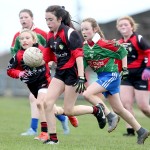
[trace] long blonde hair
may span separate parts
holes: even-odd
[[[116,26],[118,29],[118,25],[121,20],[128,20],[131,25],[133,29],[133,31],[134,33],[137,29],[139,25],[138,25],[132,17],[128,16],[123,16],[125,17],[121,17],[117,19]]]

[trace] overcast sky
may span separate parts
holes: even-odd
[[[20,10],[26,8],[31,9],[34,15],[34,23],[40,28],[44,30],[48,31],[45,20],[45,9],[49,6],[54,4],[66,6],[64,7],[71,13],[72,19],[78,21],[79,19],[81,20],[87,17],[92,17],[96,19],[99,23],[106,23],[114,20],[121,16],[126,15],[132,15],[149,10],[150,10],[150,0],[128,0],[124,1],[118,0],[0,0],[0,16],[1,20],[0,27],[0,54],[1,54],[7,50],[8,53],[11,43],[12,39],[15,33],[21,29],[21,28],[18,15]]]

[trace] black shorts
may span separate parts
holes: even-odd
[[[129,71],[129,76],[125,79],[121,81],[121,85],[127,85],[132,86],[136,89],[139,90],[143,90],[150,91],[150,81],[148,81],[142,80],[141,75],[142,77],[143,68],[135,68],[137,69],[133,68],[135,69],[128,69]]]
[[[38,81],[31,84],[27,84],[28,87],[30,91],[34,96],[36,99],[38,95],[38,91],[43,88],[48,88],[49,82],[46,80],[41,82]]]
[[[70,68],[62,70],[57,70],[57,68],[54,76],[54,77],[61,80],[62,81],[67,85],[73,85],[77,80],[78,76],[76,67],[71,67],[73,68]]]

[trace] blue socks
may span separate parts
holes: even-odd
[[[65,115],[55,115],[58,120],[62,122],[65,121],[66,117]]]
[[[32,118],[31,121],[30,127],[36,132],[38,127],[38,120],[40,120],[36,118]],[[60,121],[62,122],[65,121],[66,117],[65,115],[56,115],[56,118]]]
[[[38,123],[38,119],[36,118],[32,118],[31,121],[30,127],[36,132],[37,131]]]

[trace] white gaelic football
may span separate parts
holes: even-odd
[[[23,55],[23,60],[25,64],[31,67],[38,67],[42,64],[43,58],[43,54],[40,49],[39,49],[35,47],[31,47],[27,49],[26,49]]]

